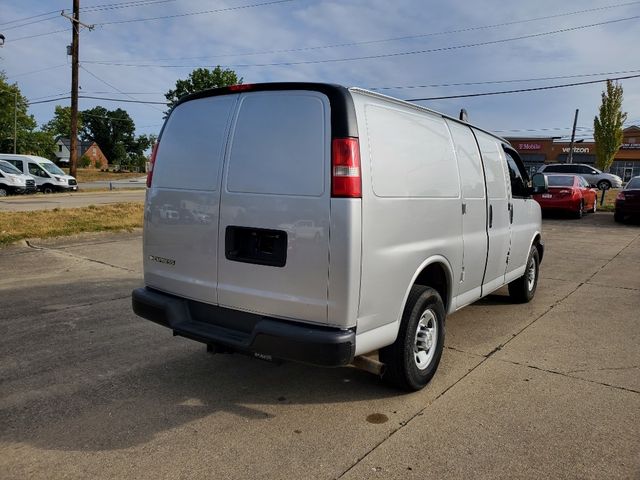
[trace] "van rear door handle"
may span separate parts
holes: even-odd
[[[508,206],[510,218],[510,222],[511,224],[513,223],[514,207],[512,203],[509,203]]]
[[[493,212],[493,208],[491,204],[489,206],[489,228],[492,228]]]

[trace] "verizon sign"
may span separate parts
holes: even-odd
[[[590,147],[573,147],[573,153],[590,153]],[[562,150],[563,153],[569,153],[570,149],[570,147],[563,147]]]

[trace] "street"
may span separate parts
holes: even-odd
[[[0,475],[3,479],[88,478],[351,479],[374,478],[576,478],[640,478],[640,448],[640,228],[615,224],[611,213],[599,213],[580,220],[544,219],[543,230],[546,247],[536,299],[526,305],[512,305],[502,290],[448,317],[444,356],[434,380],[421,392],[407,394],[388,388],[374,376],[353,368],[325,369],[290,363],[277,365],[238,355],[210,355],[202,344],[171,335],[171,331],[133,315],[129,292],[142,284],[141,232],[85,235],[69,238],[35,241],[0,249],[0,410]],[[143,193],[118,192],[90,198],[125,198]],[[50,202],[70,197],[58,195],[38,197]]]

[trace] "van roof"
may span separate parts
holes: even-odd
[[[33,155],[13,154],[5,153],[0,153],[0,159],[6,159],[8,158],[17,160],[24,159],[30,160],[38,162],[53,163],[52,161],[43,157]]]
[[[353,92],[375,97],[423,111],[438,115],[461,124],[467,125],[490,135],[509,145],[507,140],[489,131],[477,126],[417,104],[361,88],[357,87],[347,88],[341,85],[336,84],[313,82],[271,82],[267,83],[242,84],[225,87],[209,89],[194,93],[181,98],[174,107],[191,100],[221,95],[240,93],[248,91],[308,90],[318,91],[327,95],[331,103],[332,117],[331,121],[332,131],[336,137],[358,137],[356,117],[352,99],[350,93]]]

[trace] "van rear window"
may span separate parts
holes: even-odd
[[[237,96],[229,95],[188,101],[178,106],[171,114],[164,129],[160,142],[154,168],[153,187],[195,190],[217,190],[220,182],[220,174],[228,124],[233,106]]]
[[[291,92],[259,92],[243,96],[234,130],[229,160],[227,188],[230,192],[310,196],[320,196],[324,193],[327,180],[330,138],[329,137],[330,122],[328,99],[320,93],[300,91]]]

